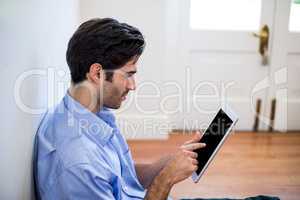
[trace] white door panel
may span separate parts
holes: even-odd
[[[275,20],[275,36],[272,42],[274,47],[271,59],[271,74],[273,78],[272,85],[269,96],[269,101],[273,98],[277,99],[276,108],[276,112],[274,125],[276,130],[284,131],[289,130],[300,130],[300,121],[299,117],[300,109],[300,32],[295,32],[297,31],[290,32],[289,29],[297,29],[300,24],[300,15],[298,14],[291,15],[291,6],[296,7],[299,14],[300,9],[300,5],[288,0],[283,1],[277,1]],[[294,22],[298,22],[298,24],[294,23],[289,23],[291,19]],[[288,24],[293,25],[293,27],[289,27]]]

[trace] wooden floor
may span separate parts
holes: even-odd
[[[300,133],[258,133],[243,132],[232,134],[227,140],[199,182],[195,185],[190,178],[174,186],[170,194],[174,197],[179,198],[187,197],[192,198],[198,197],[207,198],[217,197],[216,198],[226,197],[233,198],[241,198],[263,194],[268,195],[277,196],[284,200],[300,200]],[[134,159],[138,162],[151,162],[157,159],[161,156],[172,152],[185,141],[191,137],[191,134],[179,134],[175,133],[170,135],[169,139],[164,141],[128,141]]]

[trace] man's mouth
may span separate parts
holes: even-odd
[[[122,101],[124,101],[125,100],[128,93],[127,91],[126,93],[122,95]]]

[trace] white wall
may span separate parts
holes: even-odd
[[[51,66],[56,71],[60,69],[66,70],[65,57],[66,44],[68,40],[78,23],[78,2],[70,0],[64,1],[53,0],[49,1],[29,0],[25,1],[11,0],[2,0],[0,4],[0,51],[1,97],[0,108],[1,112],[0,135],[0,200],[29,200],[33,199],[32,190],[31,165],[33,138],[40,115],[36,114],[31,114],[23,110],[21,106],[16,104],[14,96],[14,89],[16,82],[25,72],[34,69],[39,69],[46,73],[44,76],[30,76],[21,82],[20,94],[22,99],[21,102],[30,107],[46,109],[47,105],[47,67]],[[67,79],[68,75],[64,78]]]

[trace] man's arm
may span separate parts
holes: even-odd
[[[192,173],[197,170],[197,166],[198,162],[196,158],[198,154],[192,151],[196,149],[202,148],[206,145],[202,143],[194,143],[181,147],[179,150],[174,156],[160,172],[153,180],[149,187],[144,200],[167,200],[168,196],[173,185],[191,176]]]
[[[153,180],[161,171],[171,159],[172,159],[173,155],[167,155],[165,156],[164,156],[160,159],[157,161],[153,163],[139,163],[135,164],[135,167],[138,178],[140,182],[146,190],[149,186],[151,184]]]
[[[153,180],[148,189],[144,200],[166,200],[168,197],[170,192],[173,185],[191,176],[192,173],[197,170],[198,166],[197,155],[194,150],[205,147],[205,144],[198,142],[201,138],[201,134],[196,134],[193,139],[184,143],[175,154],[164,162],[164,160],[161,161],[160,164],[164,165],[164,166]]]

